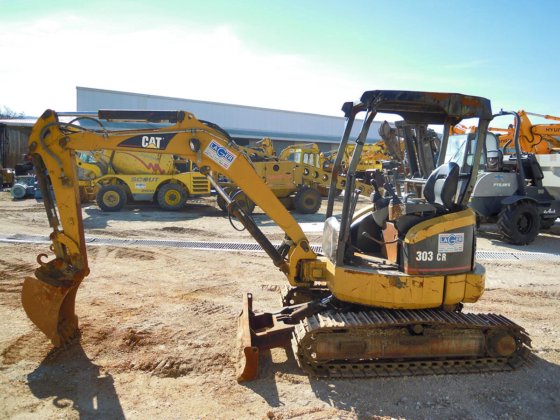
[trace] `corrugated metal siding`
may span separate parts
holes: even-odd
[[[276,140],[284,140],[294,142],[317,142],[338,143],[344,128],[344,118],[313,114],[236,105],[150,95],[114,91],[81,87],[77,87],[77,110],[81,112],[102,109],[125,109],[186,110],[194,114],[197,118],[210,121],[219,125],[229,132],[233,137],[257,139],[268,136]],[[375,141],[379,140],[378,130],[379,124],[374,122],[369,131],[368,141]],[[357,121],[352,135],[357,136],[362,123]]]
[[[28,141],[31,131],[31,127],[26,126],[22,127],[0,123],[0,157],[2,166],[8,168],[15,168],[16,163],[21,162],[23,155],[28,154]]]

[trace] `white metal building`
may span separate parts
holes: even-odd
[[[100,109],[170,110],[184,110],[192,113],[199,119],[210,121],[224,128],[241,145],[251,144],[265,137],[271,137],[278,151],[292,143],[317,143],[324,152],[336,148],[344,129],[345,120],[341,111],[341,117],[337,117],[272,109],[212,102],[99,89],[83,87],[77,87],[77,112],[96,111]],[[374,122],[369,131],[368,142],[374,142],[379,140],[378,130],[379,124]],[[362,124],[356,120],[353,133],[356,138]]]

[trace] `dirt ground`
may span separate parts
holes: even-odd
[[[291,354],[279,349],[263,356],[259,380],[239,385],[235,379],[235,337],[242,292],[253,292],[256,311],[279,308],[279,289],[286,282],[264,253],[200,251],[176,248],[129,246],[88,246],[91,273],[79,289],[76,311],[80,319],[82,339],[65,350],[54,350],[43,334],[28,320],[19,303],[23,276],[32,275],[37,254],[49,252],[47,244],[12,243],[0,242],[0,315],[4,325],[0,330],[0,412],[2,418],[278,418],[328,419],[333,418],[482,419],[560,418],[560,260],[552,257],[539,260],[479,260],[487,269],[487,291],[478,303],[466,306],[467,311],[501,313],[523,326],[532,337],[534,356],[531,364],[511,373],[505,373],[348,380],[311,379],[301,372]],[[246,232],[236,232],[210,199],[201,199],[180,213],[167,213],[148,206],[131,207],[117,214],[101,213],[94,204],[82,209],[87,236],[103,237],[253,242]],[[34,200],[15,201],[4,191],[0,195],[0,239],[17,234],[46,236],[50,233],[42,205]],[[492,227],[483,227],[478,242],[478,250],[560,253],[560,220],[551,231],[527,247],[515,247],[499,242]],[[319,214],[297,218],[306,225],[312,243],[319,243],[324,206]],[[254,218],[266,234],[279,241],[283,234],[262,214]]]

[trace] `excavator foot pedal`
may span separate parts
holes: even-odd
[[[246,293],[243,297],[243,309],[238,321],[237,346],[239,355],[236,375],[238,382],[249,381],[256,379],[258,375],[259,363],[259,356],[261,352],[279,347],[284,348],[290,348],[292,333],[294,329],[294,325],[288,325],[279,320],[276,314],[270,313],[254,314],[252,307],[252,293]]]

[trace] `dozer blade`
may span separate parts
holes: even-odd
[[[279,347],[289,348],[291,344],[291,337],[295,326],[285,324],[277,319],[277,315],[270,313],[255,314],[252,309],[252,294],[248,293],[243,296],[243,309],[238,321],[237,346],[238,350],[237,373],[237,382],[250,381],[256,379],[258,375],[259,361],[259,357],[262,351],[268,350]]]
[[[65,344],[73,338],[78,331],[78,321],[75,311],[75,299],[77,290],[80,283],[78,282],[71,286],[59,286],[52,285],[33,277],[26,277],[24,281],[22,292],[22,304],[27,315],[32,322],[50,339],[54,346],[58,347]]]
[[[253,341],[251,331],[251,320],[254,316],[252,309],[252,294],[244,294],[243,299],[243,309],[238,319],[238,329],[237,338],[238,342],[237,346],[239,350],[236,373],[238,382],[248,381],[256,379],[258,372],[259,348],[251,344]]]

